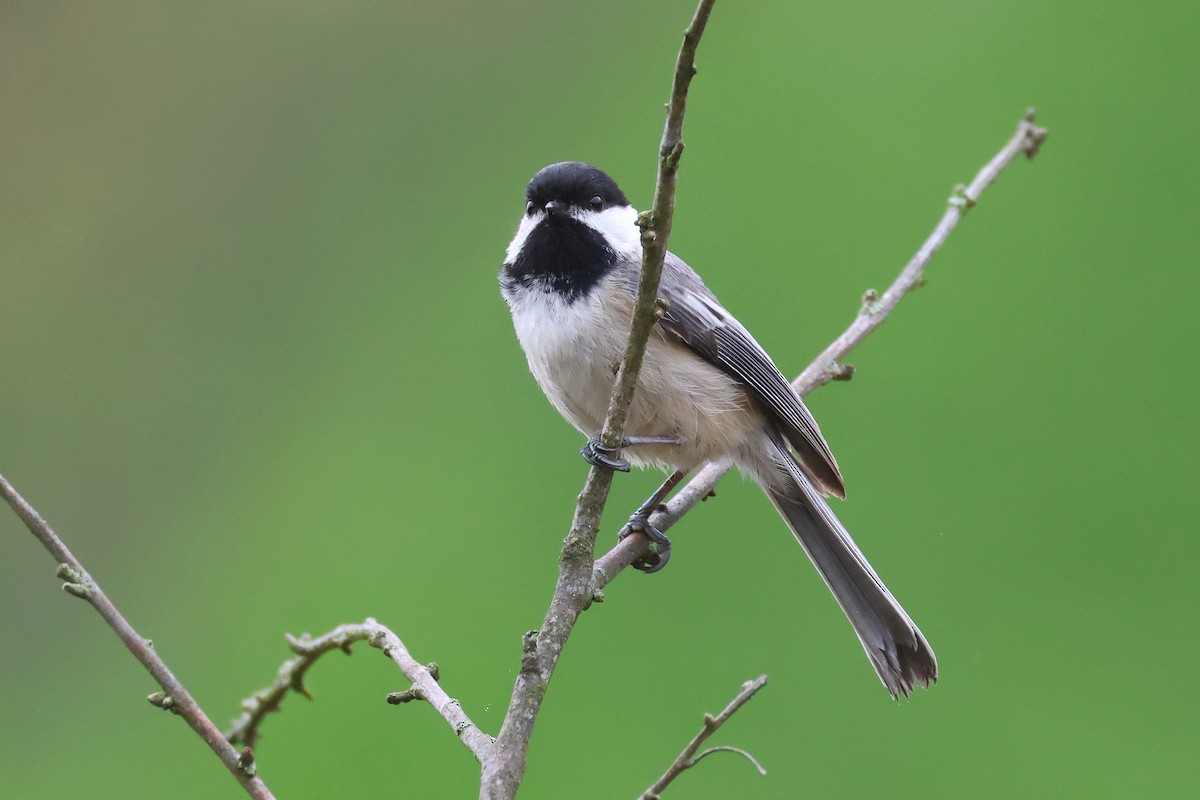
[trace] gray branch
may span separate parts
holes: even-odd
[[[541,704],[560,655],[579,615],[591,604],[596,590],[593,582],[594,550],[602,513],[611,486],[612,470],[593,466],[578,501],[574,518],[560,555],[558,581],[541,628],[526,635],[522,660],[509,706],[497,738],[495,752],[484,762],[481,779],[480,800],[505,800],[514,797],[524,775],[528,745]],[[648,337],[656,319],[657,291],[672,222],[677,171],[683,149],[682,130],[688,88],[695,73],[695,54],[715,0],[701,0],[689,25],[678,56],[664,131],[659,151],[658,172],[652,211],[639,216],[643,249],[642,269],[628,344],[616,381],[602,435],[605,444],[615,447],[620,443],[627,410],[631,402]]]
[[[767,684],[767,678],[765,674],[752,681],[745,682],[736,696],[718,715],[705,714],[703,727],[684,749],[664,774],[641,795],[639,800],[658,800],[663,790],[682,773],[697,764],[701,759],[715,752],[734,752],[746,758],[763,776],[767,773],[752,755],[741,749],[723,746],[710,748],[698,754],[697,752],[704,742],[761,689]]]
[[[268,714],[278,711],[284,698],[293,690],[311,699],[304,681],[305,673],[322,655],[339,649],[349,654],[352,643],[363,641],[383,651],[413,684],[412,689],[389,696],[389,702],[396,704],[413,700],[426,700],[446,722],[480,763],[489,755],[494,740],[477,727],[461,708],[457,700],[450,697],[440,685],[437,664],[423,665],[416,661],[395,633],[372,618],[367,618],[363,623],[342,625],[316,638],[306,634],[299,637],[287,636],[289,644],[296,656],[283,663],[271,685],[253,694],[242,703],[243,712],[224,736],[234,745],[243,744],[252,747],[256,744],[261,726]]]
[[[258,800],[273,800],[273,795],[261,779],[256,776],[252,751],[248,747],[239,752],[222,734],[153,648],[151,642],[139,635],[45,520],[15,489],[4,477],[0,474],[0,494],[26,526],[59,563],[57,575],[65,581],[62,589],[92,605],[130,652],[147,670],[162,689],[148,698],[152,704],[171,711],[183,718],[217,756],[248,794]]]
[[[470,720],[457,701],[446,693],[428,668],[415,660],[399,638],[390,630],[369,618],[362,624],[369,632],[368,640],[371,645],[382,650],[412,683],[411,696],[427,701],[445,721],[480,763],[486,763],[493,753],[494,745],[492,738],[483,732]]]

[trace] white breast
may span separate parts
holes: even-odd
[[[631,299],[620,302],[628,293],[608,278],[587,295],[570,302],[560,293],[524,288],[509,298],[516,334],[526,354],[530,369],[548,399],[571,424],[587,435],[594,433],[602,426],[616,370],[622,356],[631,312]]]
[[[551,403],[580,433],[590,436],[601,429],[628,335],[633,299],[627,288],[609,276],[585,297],[569,302],[560,294],[524,288],[509,298],[516,332],[535,378]],[[650,339],[625,430],[630,434],[678,437],[681,444],[628,448],[624,455],[636,465],[662,465],[690,469],[702,462],[734,454],[752,434],[758,415],[746,413],[751,405],[744,390],[720,371],[656,328]]]

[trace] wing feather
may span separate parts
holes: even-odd
[[[747,388],[765,412],[777,422],[788,440],[800,456],[801,463],[827,493],[844,498],[844,484],[835,459],[815,420],[791,385],[764,350],[738,321],[724,309],[695,273],[675,255],[669,252],[663,268],[671,278],[662,282],[658,293],[669,304],[660,321],[662,328],[706,361],[714,365]]]

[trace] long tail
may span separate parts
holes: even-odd
[[[932,649],[918,628],[879,578],[853,540],[783,444],[780,451],[786,456],[790,472],[795,480],[793,487],[764,486],[765,491],[815,565],[852,625],[878,675],[892,696],[909,695],[915,686],[927,686],[937,680],[937,661]]]

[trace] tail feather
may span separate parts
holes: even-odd
[[[937,680],[937,658],[919,629],[888,590],[845,529],[784,445],[783,449],[795,486],[765,486],[767,494],[817,568],[853,627],[879,677],[893,697],[910,694],[915,686],[927,686]]]

